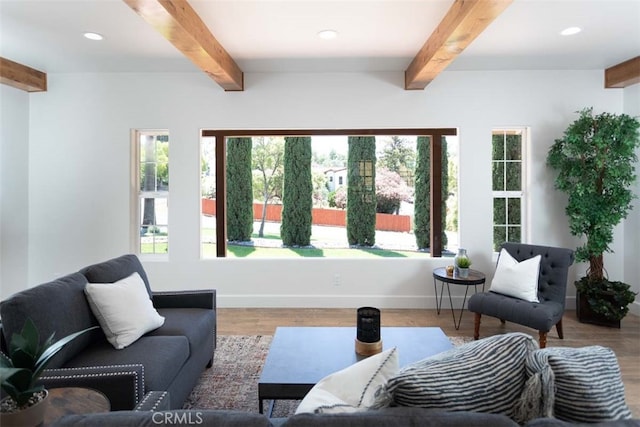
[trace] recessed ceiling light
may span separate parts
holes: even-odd
[[[566,36],[573,35],[577,34],[582,31],[581,28],[577,27],[568,27],[560,32],[561,35]]]
[[[103,40],[104,37],[100,34],[92,32],[86,32],[85,34],[84,32],[84,37],[91,40],[95,40],[97,41],[99,40]]]
[[[318,37],[319,37],[325,40],[335,39],[336,38],[338,34],[337,31],[333,30],[323,30],[319,32],[318,33]]]

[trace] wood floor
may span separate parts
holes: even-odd
[[[629,315],[623,320],[621,330],[584,324],[578,322],[574,311],[567,311],[563,319],[564,331],[564,340],[559,340],[554,329],[549,333],[547,346],[558,346],[579,347],[593,345],[600,345],[609,347],[615,351],[620,365],[625,389],[626,400],[635,418],[640,418],[640,317]],[[222,308],[218,310],[218,335],[273,335],[277,326],[355,326],[356,318],[355,309],[286,309]],[[473,335],[473,314],[464,311],[459,331],[454,328],[451,312],[444,309],[439,316],[435,310],[407,309],[382,309],[382,326],[438,326],[449,336],[464,336],[469,337]],[[502,325],[498,319],[483,317],[480,331],[481,337],[507,332],[526,332],[538,339],[537,331],[510,323]]]

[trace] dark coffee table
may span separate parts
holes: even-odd
[[[364,358],[355,353],[356,327],[277,327],[258,384],[259,410],[263,414],[263,400],[272,400],[285,399],[298,400],[304,398],[314,385],[327,375],[345,368]],[[381,332],[383,351],[397,346],[401,367],[452,348],[452,344],[440,328],[434,327],[382,327]]]

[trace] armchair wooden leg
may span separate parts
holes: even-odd
[[[563,330],[562,319],[560,319],[560,321],[555,325],[558,335],[559,338],[562,339],[563,339]]]
[[[546,347],[547,339],[547,332],[545,332],[539,331],[539,346],[541,349]]]
[[[475,313],[474,322],[474,340],[478,340],[479,338],[479,331],[481,320],[481,313]]]

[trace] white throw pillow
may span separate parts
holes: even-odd
[[[494,277],[491,284],[490,291],[510,296],[532,302],[539,302],[537,295],[538,291],[538,284],[541,256],[539,255],[519,262],[511,256],[507,250],[503,248],[500,253],[497,266]]]
[[[153,306],[143,280],[137,272],[114,283],[86,283],[85,292],[92,311],[96,317],[110,343],[117,349],[125,348],[134,342],[144,334],[163,325],[164,319]]]
[[[399,361],[396,347],[362,360],[342,370],[329,375],[318,382],[303,399],[297,408],[296,413],[336,413],[365,411],[373,404],[376,390],[390,378],[396,375],[399,370]]]

